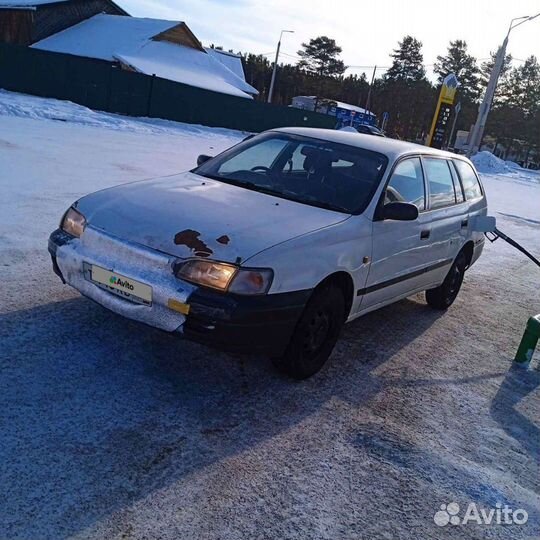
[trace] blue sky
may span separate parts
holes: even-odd
[[[486,58],[503,40],[511,18],[540,12],[540,0],[517,0],[511,3],[500,0],[454,0],[450,2],[438,2],[431,0],[377,0],[369,4],[360,0],[295,0],[117,0],[132,15],[185,21],[205,46],[211,43],[230,49],[268,54],[271,59],[281,29],[292,29],[296,33],[284,35],[281,61],[295,61],[294,57],[302,42],[319,35],[327,35],[335,39],[343,49],[342,58],[348,66],[388,66],[390,60],[388,55],[402,37],[408,33],[423,41],[424,61],[428,66],[434,62],[438,54],[444,54],[450,39],[466,39],[471,53],[480,59]],[[508,49],[519,60],[533,54],[540,58],[540,17],[513,30]],[[353,73],[371,70],[359,67],[348,70]]]

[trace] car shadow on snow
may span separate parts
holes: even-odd
[[[361,458],[377,464],[378,473],[391,480],[386,489],[405,496],[394,498],[390,505],[390,515],[397,513],[406,525],[405,529],[411,531],[415,530],[418,537],[455,540],[459,539],[468,540],[472,538],[518,538],[533,537],[538,530],[540,516],[533,500],[529,499],[525,502],[512,499],[508,490],[498,486],[482,467],[470,467],[469,459],[458,459],[454,452],[437,452],[406,439],[395,427],[373,423],[359,426],[359,431],[352,443]],[[468,505],[473,502],[481,509],[499,508],[505,504],[514,509],[525,508],[528,514],[528,521],[524,526],[496,527],[486,530],[486,525],[470,521],[466,527],[450,527],[442,528],[435,524],[433,518],[441,503],[457,502],[460,506],[462,519]],[[380,532],[379,524],[368,521],[363,530],[366,538],[376,538]],[[391,519],[385,524],[387,533],[399,538],[400,529]],[[503,481],[499,486],[505,486]]]
[[[429,329],[441,314],[414,300],[406,300],[365,316],[346,326],[329,365],[321,374],[299,385],[276,374],[268,360],[246,356],[230,356],[122,318],[85,299],[77,298],[0,316],[1,364],[0,402],[3,425],[0,459],[4,470],[0,487],[0,498],[5,502],[0,521],[0,537],[62,538],[83,531],[159,489],[174,484],[182,485],[183,478],[213,463],[241,453],[296,426],[336,397],[355,406],[369,407],[386,383],[372,373]],[[372,411],[377,415],[385,404],[377,404]]]
[[[515,407],[537,388],[540,384],[540,372],[536,369],[527,369],[513,362],[495,396],[491,405],[491,415],[500,425],[507,434],[515,440],[535,463],[540,463],[540,429],[523,413]]]

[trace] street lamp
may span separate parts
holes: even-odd
[[[478,111],[477,119],[473,129],[468,147],[467,158],[479,151],[485,127],[497,84],[503,65],[510,32],[519,25],[532,20],[540,16],[540,12],[538,14],[531,16],[518,17],[511,20],[507,34],[501,46],[499,47],[484,97]],[[515,20],[520,22],[514,24]]]
[[[281,41],[283,33],[294,33],[294,30],[281,30],[280,36],[277,47],[275,60],[272,74],[271,81],[267,102],[271,103],[272,99],[275,82],[276,73],[277,69],[279,53],[280,51]]]

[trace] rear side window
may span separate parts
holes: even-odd
[[[411,158],[400,162],[396,167],[387,186],[385,194],[385,203],[396,202],[405,202],[415,204],[420,211],[425,209],[425,198],[424,179],[421,164],[419,158]]]
[[[429,194],[430,209],[435,209],[444,207],[455,204],[456,200],[453,180],[448,162],[444,159],[424,158],[424,163],[429,186],[430,196]]]
[[[457,203],[461,203],[465,201],[464,195],[459,177],[453,161],[448,161],[451,170],[454,181],[454,185]]]
[[[467,200],[478,198],[482,196],[482,191],[477,177],[472,167],[466,162],[459,160],[454,160],[454,163],[459,173],[465,194]]]

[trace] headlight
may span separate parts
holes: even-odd
[[[270,287],[272,281],[273,273],[271,269],[243,269],[233,265],[205,260],[194,259],[188,261],[178,268],[176,272],[176,276],[190,282],[224,291],[247,295],[254,294],[265,294]]]
[[[80,237],[85,229],[86,224],[86,220],[83,215],[72,207],[68,209],[68,210],[64,216],[61,224],[61,228],[66,232],[76,237]]]
[[[176,273],[177,277],[202,285],[226,291],[232,278],[237,271],[236,266],[211,261],[199,260],[193,260],[188,261],[179,268]]]

